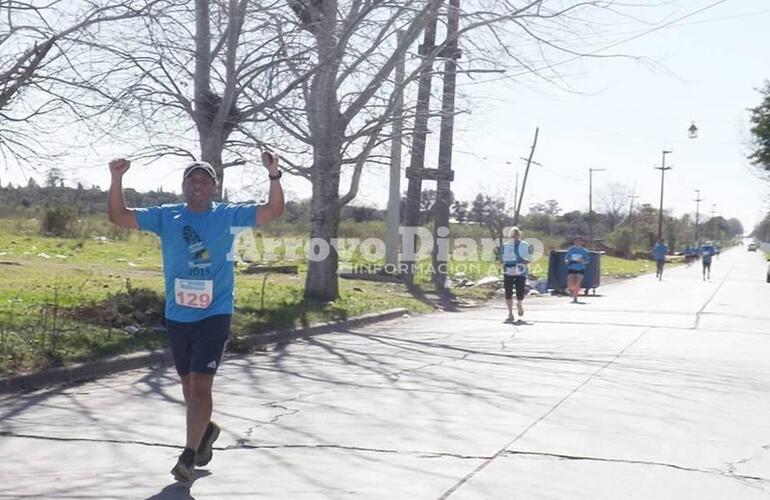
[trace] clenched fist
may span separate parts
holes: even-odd
[[[265,148],[262,153],[261,158],[264,166],[268,171],[269,175],[275,175],[278,171],[278,158],[276,154],[272,150]]]
[[[124,175],[128,171],[130,167],[130,161],[123,158],[114,159],[109,162],[109,168],[112,175],[120,177]]]

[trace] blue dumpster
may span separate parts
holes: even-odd
[[[552,250],[549,255],[548,288],[563,293],[567,290],[567,265],[565,261],[566,250]],[[581,285],[587,295],[590,289],[595,294],[596,288],[600,285],[601,267],[601,254],[604,252],[588,251],[589,258]]]
[[[586,295],[587,295],[590,288],[594,295],[596,292],[596,288],[598,288],[600,284],[601,268],[601,256],[603,252],[589,251],[589,260],[581,285]]]
[[[548,284],[548,288],[556,291],[560,293],[564,293],[567,287],[566,280],[566,268],[567,266],[565,262],[566,250],[551,250],[549,256],[548,275],[547,280]]]

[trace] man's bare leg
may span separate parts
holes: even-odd
[[[213,380],[214,376],[210,374],[194,373],[190,373],[182,378],[182,386],[187,409],[186,418],[187,422],[186,447],[195,450],[199,447],[201,440],[210,421],[213,409],[212,392]]]

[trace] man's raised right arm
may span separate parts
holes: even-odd
[[[123,175],[127,172],[130,167],[130,161],[121,158],[113,160],[109,162],[109,167],[111,175],[111,183],[108,196],[108,215],[110,222],[122,227],[138,229],[138,223],[134,210],[126,207],[123,195],[122,180]]]

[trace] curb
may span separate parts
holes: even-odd
[[[149,367],[174,364],[169,349],[161,350],[120,355],[82,363],[56,368],[35,373],[4,378],[0,378],[0,394],[33,390],[38,388],[71,382],[89,380],[115,373]],[[338,330],[343,330],[398,318],[409,312],[404,308],[398,308],[376,313],[371,313],[354,317],[344,321],[326,322],[302,328],[279,330],[244,338],[242,343],[250,349],[255,349],[279,342],[284,342],[303,337],[328,333]]]

